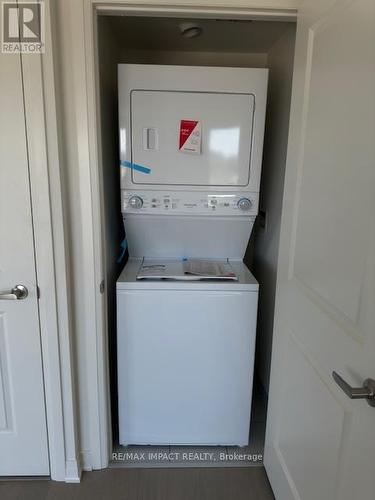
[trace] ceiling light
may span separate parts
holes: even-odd
[[[195,23],[182,23],[178,25],[180,30],[181,35],[185,38],[193,38],[198,36],[202,34],[202,30],[201,26],[200,26]]]

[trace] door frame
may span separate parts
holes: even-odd
[[[27,140],[34,248],[39,294],[38,302],[46,416],[50,470],[51,479],[59,481],[78,482],[81,476],[76,430],[76,411],[72,357],[71,320],[68,286],[68,274],[67,241],[64,229],[63,196],[60,167],[60,157],[58,139],[58,125],[56,117],[56,77],[53,58],[54,54],[50,9],[51,5],[50,0],[45,0],[45,55],[21,54],[21,65],[24,96],[25,124]]]
[[[245,1],[237,0],[237,5],[229,8],[225,0],[218,0],[197,6],[192,3],[178,5],[178,1],[167,1],[149,0],[146,4],[142,1],[136,4],[131,0],[82,0],[82,9],[77,13],[77,0],[65,0],[70,2],[70,11],[75,13],[74,39],[76,48],[78,41],[80,48],[71,53],[73,71],[78,68],[75,77],[80,89],[79,104],[81,113],[77,119],[77,126],[85,130],[85,140],[80,140],[77,145],[80,157],[85,159],[85,166],[90,183],[80,186],[81,193],[89,202],[85,205],[84,220],[89,225],[92,240],[87,242],[87,250],[91,257],[91,261],[87,263],[90,274],[86,283],[94,283],[94,288],[90,293],[88,309],[93,312],[87,334],[90,338],[90,348],[86,354],[87,364],[87,372],[91,382],[89,402],[91,448],[89,454],[83,458],[83,470],[108,468],[112,447],[111,436],[109,369],[106,299],[99,291],[99,285],[104,277],[104,249],[103,242],[105,235],[102,212],[103,201],[101,182],[101,146],[97,36],[96,26],[98,14],[130,14],[135,16],[216,18],[247,19],[278,21],[296,21],[300,0],[281,0]],[[78,97],[72,98],[77,102]]]

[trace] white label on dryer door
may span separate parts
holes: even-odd
[[[179,143],[179,151],[186,153],[201,154],[201,122],[194,120],[180,120]]]

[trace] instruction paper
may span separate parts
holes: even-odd
[[[154,279],[159,280],[163,279],[174,280],[192,281],[207,280],[228,280],[237,281],[238,279],[229,262],[206,261],[193,259],[195,260],[174,261],[168,262],[143,261],[137,276],[137,280]]]

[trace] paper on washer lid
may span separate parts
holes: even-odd
[[[223,280],[238,281],[238,278],[229,262],[206,261],[194,259],[190,260],[167,262],[161,263],[157,261],[152,261],[148,260],[143,262],[137,275],[137,280],[145,280],[150,279],[159,280],[163,279],[172,280],[194,281],[207,280]]]

